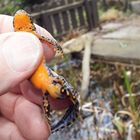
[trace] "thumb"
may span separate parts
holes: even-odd
[[[41,60],[43,53],[42,45],[41,44],[37,37],[36,37],[30,33],[22,32],[13,32],[11,33],[5,33],[0,35],[0,95],[6,92],[11,88],[15,86],[20,82],[30,77],[30,76],[36,68]]]

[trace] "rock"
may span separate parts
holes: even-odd
[[[86,41],[87,36],[89,36],[93,37],[95,33],[96,32],[89,32],[81,36],[70,40],[66,42],[62,45],[62,47],[64,51],[64,53],[79,52],[83,49]]]

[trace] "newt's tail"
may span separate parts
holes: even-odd
[[[51,127],[51,132],[54,133],[66,127],[71,125],[71,124],[77,120],[75,119],[79,117],[77,117],[79,114],[79,104],[77,101],[77,103],[70,106],[67,110],[65,114],[61,120],[56,124]]]

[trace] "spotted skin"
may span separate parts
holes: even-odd
[[[62,100],[61,99],[69,98],[72,103],[72,104],[66,111],[64,115],[61,119],[60,121],[55,124],[50,124],[52,126],[51,127],[52,133],[56,132],[67,126],[68,126],[73,123],[76,119],[78,115],[79,111],[79,104],[78,97],[79,95],[74,89],[64,78],[64,77],[59,75],[52,70],[48,67],[46,66],[46,62],[44,57],[43,56],[42,61],[36,70],[31,77],[30,80],[35,87],[42,90],[43,94],[43,109],[45,117],[49,123],[50,123],[51,116],[50,113],[50,106],[48,98],[48,96],[55,98]],[[47,46],[54,48],[54,49],[62,54],[63,54],[63,51],[60,45],[58,45],[58,43],[50,39],[39,35],[36,31],[36,29],[33,23],[31,18],[27,12],[23,10],[18,10],[20,11],[17,11],[14,17],[13,23],[14,31],[17,32],[21,31],[25,32],[29,32],[33,34],[39,38],[40,40],[41,41],[47,44],[49,45]]]

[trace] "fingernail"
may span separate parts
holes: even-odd
[[[28,71],[35,67],[35,66],[37,62],[40,57],[41,53],[41,44],[39,40],[33,35],[28,33],[18,32],[17,33],[13,33],[13,35],[9,35],[4,41],[2,45],[3,49],[3,54],[8,65],[13,71],[19,72],[23,72]]]

